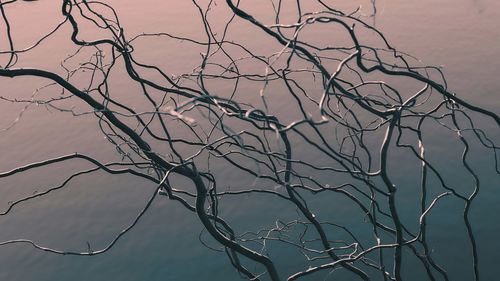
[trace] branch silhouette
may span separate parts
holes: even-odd
[[[125,174],[149,181],[156,187],[136,217],[103,248],[93,249],[89,241],[85,251],[70,251],[48,247],[27,239],[0,241],[0,246],[11,244],[28,244],[39,250],[62,255],[92,256],[101,254],[120,246],[119,240],[138,224],[155,200],[176,200],[197,219],[206,233],[217,242],[236,271],[247,280],[312,280],[308,278],[335,280],[336,269],[345,269],[354,280],[404,280],[407,273],[404,261],[417,260],[428,280],[451,280],[446,268],[436,260],[429,234],[428,217],[434,214],[438,205],[447,200],[459,200],[463,206],[462,218],[470,248],[474,280],[480,280],[480,261],[470,212],[483,180],[471,158],[476,146],[490,151],[497,178],[500,173],[498,162],[498,146],[483,122],[499,129],[500,119],[496,113],[469,103],[449,90],[441,68],[417,65],[413,57],[396,49],[377,27],[366,22],[376,15],[376,1],[372,0],[374,14],[364,17],[359,10],[343,12],[322,0],[273,4],[272,19],[245,9],[240,1],[192,1],[202,25],[203,39],[165,32],[145,33],[128,37],[116,10],[106,2],[62,0],[60,12],[64,19],[53,29],[40,37],[31,47],[18,49],[9,19],[9,5],[17,5],[16,1],[0,1],[0,10],[6,30],[7,43],[0,52],[0,82],[5,83],[20,77],[43,80],[61,92],[58,97],[23,99],[0,97],[5,101],[26,105],[41,104],[64,116],[93,115],[98,122],[97,128],[123,160],[105,163],[82,153],[58,156],[0,173],[0,180],[35,169],[72,161],[87,161],[93,167],[67,175],[64,181],[45,190],[13,201],[0,214],[5,217],[15,208],[21,208],[33,200],[49,196],[68,186],[79,176],[103,171],[110,175]],[[289,220],[268,214],[277,224],[250,231],[242,231],[221,214],[220,210],[226,199],[235,204],[253,194],[279,200],[296,209],[296,218]],[[198,66],[191,71],[173,76],[162,64],[152,64],[141,58],[137,44],[159,38],[182,42],[203,50],[198,59]],[[465,188],[458,187],[446,176],[442,164],[425,150],[432,139],[431,125],[455,135],[454,143],[463,149],[458,161],[474,184]],[[38,68],[17,67],[21,55],[35,51],[64,28],[68,29],[67,42],[77,50],[60,64],[64,74]],[[419,215],[410,219],[405,214],[393,160],[396,154],[405,152],[419,166],[411,177],[417,179]],[[370,231],[360,234],[353,227],[334,220],[335,206],[318,207],[319,199],[331,197],[346,200],[355,210],[352,221],[364,216],[362,223],[369,225]],[[135,103],[140,98],[139,106],[123,99],[109,84],[116,71],[138,87]],[[325,26],[342,33],[347,41],[328,45],[307,39],[310,31]],[[230,31],[241,26],[251,29],[255,37],[269,45],[264,54]],[[285,248],[294,250],[303,263],[299,268],[285,268],[273,254]],[[252,184],[235,183],[225,188],[223,176],[214,166],[254,180]],[[212,21],[216,9],[224,9],[231,14],[221,28]],[[84,110],[77,110],[60,102],[70,98],[85,102]],[[86,50],[93,54],[72,70],[68,65]],[[93,39],[82,32],[87,28],[96,28],[103,37]],[[283,5],[295,5],[294,21],[283,11]],[[399,83],[413,83],[419,87],[416,91],[403,90]],[[183,188],[175,176],[180,176],[193,186]],[[82,87],[82,73],[88,86]]]

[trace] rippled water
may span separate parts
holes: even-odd
[[[230,266],[226,255],[208,250],[198,241],[201,227],[196,218],[173,202],[159,200],[139,225],[122,239],[114,249],[106,254],[90,258],[53,255],[35,250],[27,245],[9,245],[0,247],[0,280],[196,280],[202,278],[209,280],[237,280],[238,276]],[[419,58],[424,64],[443,65],[450,89],[471,102],[500,114],[500,80],[497,76],[500,68],[500,2],[494,0],[390,1],[377,1],[378,11],[375,22],[394,46]],[[86,250],[88,241],[93,248],[101,247],[132,220],[154,188],[151,184],[126,176],[108,176],[103,173],[77,179],[66,189],[46,198],[21,206],[7,216],[0,217],[0,241],[17,238],[27,238],[48,246],[73,250]],[[91,155],[102,160],[116,158],[112,147],[96,129],[97,123],[90,115],[72,119],[70,115],[52,114],[42,107],[31,106],[25,112],[23,106],[0,101],[0,129],[9,127],[20,112],[24,112],[19,122],[9,130],[0,132],[0,170],[5,171],[24,164],[77,151]],[[190,1],[116,1],[109,1],[117,10],[129,37],[144,32],[166,31],[196,37],[203,35],[202,25],[193,15],[195,11]],[[479,244],[483,280],[498,280],[500,271],[496,263],[500,258],[498,234],[500,229],[496,214],[500,213],[500,202],[498,177],[487,176],[481,194],[475,202],[472,214]],[[62,19],[59,13],[59,1],[39,1],[35,2],[20,2],[7,7],[18,46],[28,46]],[[433,223],[439,225],[440,232],[433,234],[443,263],[456,269],[449,273],[453,280],[471,280],[468,258],[461,256],[464,238],[459,216],[436,217]],[[11,201],[63,180],[68,173],[82,168],[82,164],[70,162],[0,181],[0,207],[5,209]],[[157,61],[175,74],[191,70],[199,61],[199,49],[175,46],[158,48],[152,45],[138,45],[136,51],[144,54],[141,58]],[[272,224],[274,221],[259,221],[259,212],[273,212],[285,216],[294,209],[272,202],[260,202],[257,197],[244,202],[227,203],[224,211],[230,214],[236,225],[261,226]],[[35,52],[20,58],[20,66],[40,67],[60,72],[57,62],[62,61],[72,50],[67,43],[67,30],[56,34]],[[0,96],[29,98],[36,87],[44,86],[45,82],[21,78],[12,79],[0,78]],[[453,174],[453,166],[446,159],[461,149],[434,150]],[[462,206],[451,203],[440,207],[450,214],[461,211]],[[348,1],[337,1],[342,9],[351,10],[357,5]],[[115,86],[117,91],[128,91],[131,85],[117,81]],[[414,179],[401,176],[398,183],[411,185]],[[252,31],[242,30],[240,36],[248,36],[250,44],[259,44],[251,41]],[[446,146],[446,136],[435,145],[440,149]],[[371,13],[369,1],[364,1],[363,8],[366,13]],[[239,176],[226,173],[226,181]],[[0,33],[2,49],[5,43],[4,33]],[[491,172],[491,167],[483,166],[484,174]],[[408,276],[408,280],[422,280],[417,276]],[[349,206],[339,206],[338,211],[348,210]],[[478,158],[476,162],[479,166],[484,159]],[[267,9],[256,5],[252,9]],[[283,266],[293,266],[293,260]],[[495,138],[500,139],[497,127]],[[79,109],[81,104],[72,100]],[[408,191],[408,198],[415,195]]]

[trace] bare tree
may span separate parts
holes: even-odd
[[[251,280],[334,280],[341,271],[353,280],[404,280],[410,262],[425,274],[426,280],[451,280],[445,267],[436,260],[428,234],[434,226],[426,222],[437,206],[448,200],[459,201],[463,208],[461,216],[468,245],[462,253],[471,257],[474,280],[480,280],[480,259],[469,213],[483,181],[474,160],[487,150],[488,156],[483,158],[494,171],[496,181],[500,172],[494,135],[500,124],[498,115],[465,101],[450,91],[440,67],[420,66],[416,59],[395,49],[380,31],[365,21],[360,9],[347,13],[324,1],[271,1],[272,16],[257,14],[251,5],[242,1],[191,1],[202,27],[203,37],[197,38],[166,32],[145,33],[128,37],[115,9],[105,2],[62,0],[61,5],[62,21],[28,47],[19,48],[10,26],[9,7],[20,2],[2,0],[0,7],[5,32],[1,48],[0,84],[22,77],[48,82],[50,96],[37,97],[38,90],[28,99],[1,96],[3,101],[22,106],[21,114],[32,105],[41,105],[64,118],[93,115],[100,131],[122,160],[106,163],[83,153],[60,155],[0,173],[2,179],[56,164],[78,161],[88,162],[92,167],[71,174],[61,183],[10,202],[0,213],[3,217],[31,201],[52,195],[70,185],[73,179],[92,173],[127,174],[155,184],[156,188],[134,220],[103,247],[96,250],[90,243],[82,252],[50,247],[26,239],[1,240],[0,245],[29,244],[39,250],[61,255],[91,256],[101,254],[120,246],[120,239],[138,224],[156,200],[173,200],[195,215],[207,235],[217,243],[206,243],[208,248],[225,252],[233,267],[245,278]],[[152,39],[186,43],[200,51],[197,68],[173,77],[168,69],[141,57],[140,46]],[[251,195],[262,195],[261,204],[281,202],[297,210],[288,217],[270,213],[265,215],[275,224],[248,231],[241,221],[233,223],[220,212],[226,204],[238,204]],[[59,70],[19,67],[19,57],[34,52],[53,36],[62,33],[75,48],[74,53],[61,63]],[[448,167],[433,148],[434,140],[447,136],[450,146],[460,147],[462,152],[451,162],[459,168]],[[295,252],[299,266],[291,269],[273,255],[285,250]],[[128,95],[114,91],[113,76],[117,75],[135,87]],[[449,173],[464,173],[471,181],[457,186]],[[252,38],[232,35],[233,28],[251,28]],[[317,40],[316,30],[332,30],[332,39]],[[222,25],[211,16],[218,9],[229,15]],[[85,104],[75,108],[67,101],[76,101]],[[155,42],[155,48],[169,48],[168,44],[162,45]],[[341,211],[337,204],[348,205]]]

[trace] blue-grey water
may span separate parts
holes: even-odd
[[[199,239],[214,247],[220,247],[204,233],[197,218],[177,203],[160,198],[132,231],[123,237],[111,251],[94,257],[62,256],[39,251],[26,244],[0,246],[0,280],[173,280],[180,281],[201,280],[238,280],[238,275],[231,266],[225,254],[207,249]],[[390,1],[377,1],[376,25],[397,48],[418,57],[423,64],[442,65],[450,89],[466,100],[500,114],[500,80],[497,73],[500,67],[500,2],[494,0]],[[0,217],[0,242],[12,239],[30,239],[44,246],[74,251],[86,251],[89,245],[94,249],[102,248],[118,233],[132,221],[155,188],[154,184],[125,175],[112,177],[104,173],[97,173],[73,180],[68,187],[49,196],[18,206],[9,215]],[[0,132],[0,171],[6,171],[28,163],[78,151],[105,161],[118,160],[114,148],[102,137],[93,114],[73,118],[70,113],[60,113],[41,106],[31,106],[25,110],[24,105],[0,101],[0,128],[10,128]],[[481,277],[486,281],[500,280],[500,269],[497,264],[500,259],[500,224],[497,217],[500,212],[499,176],[494,174],[491,155],[488,151],[478,149],[472,160],[483,179],[481,193],[474,202],[471,217],[479,248]],[[203,29],[191,1],[116,1],[105,1],[115,7],[130,38],[140,33],[165,31],[203,39]],[[449,200],[432,211],[439,215],[429,217],[435,258],[449,270],[451,280],[472,281],[471,263],[468,246],[461,217],[462,204]],[[257,195],[253,195],[233,203],[229,198],[222,201],[221,211],[236,228],[242,231],[273,226],[275,222],[273,217],[294,218],[296,210],[291,206]],[[18,46],[27,47],[61,20],[59,1],[20,2],[7,7]],[[78,161],[61,164],[0,180],[0,210],[7,208],[9,202],[59,183],[72,172],[89,166]],[[199,62],[199,53],[204,50],[173,42],[161,42],[161,49],[152,40],[145,44],[138,44],[135,51],[141,59],[153,61],[175,74],[191,71]],[[427,153],[457,187],[470,181],[457,164],[462,148],[448,145],[450,137],[446,132],[435,131]],[[19,65],[60,71],[59,63],[73,51],[72,47],[60,42],[67,42],[69,29],[65,28],[31,54],[21,55]],[[418,203],[414,186],[419,174],[408,176],[416,165],[402,153],[392,156],[396,184],[401,187],[401,211],[403,218],[416,215]],[[46,85],[46,81],[23,78],[12,80],[1,78],[0,83],[0,96],[30,99],[36,88]],[[331,209],[330,216],[337,221],[362,220],[362,215],[351,212],[351,206],[344,201],[326,197],[317,200],[317,211]],[[252,183],[252,179],[243,177],[222,167],[214,167],[223,182]],[[288,274],[300,263],[288,251],[275,254],[281,258],[278,267]],[[366,13],[370,13],[370,1],[336,1],[342,9],[351,10],[361,3]],[[261,43],[252,41],[252,30],[235,29],[236,34],[258,48]],[[117,80],[112,83],[115,91],[127,93],[135,86]],[[248,8],[264,14],[268,1],[259,1]],[[484,126],[499,143],[500,131],[487,121]],[[409,268],[405,280],[425,280]],[[77,112],[84,112],[85,108],[76,100],[71,100]],[[286,112],[287,102],[280,102],[276,110]],[[297,153],[311,157],[321,157],[300,149]],[[41,90],[40,96],[51,94],[50,90]],[[353,229],[361,232],[367,227],[360,225]],[[317,36],[328,36],[327,29]]]

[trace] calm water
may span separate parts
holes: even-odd
[[[11,245],[0,247],[0,280],[199,280],[237,280],[238,276],[230,266],[225,254],[208,250],[199,242],[200,224],[193,215],[177,204],[166,200],[157,200],[143,220],[108,253],[91,258],[59,256],[37,251],[27,245]],[[500,68],[500,2],[495,0],[379,1],[376,24],[396,47],[419,58],[423,64],[443,65],[450,89],[467,100],[500,114],[500,80],[497,76]],[[49,197],[23,205],[8,216],[0,217],[0,241],[18,238],[30,239],[47,246],[77,251],[87,250],[87,241],[95,248],[102,247],[134,218],[155,186],[128,176],[109,176],[99,173],[74,180],[69,187]],[[42,107],[31,106],[13,128],[0,133],[0,171],[9,170],[19,165],[77,151],[91,155],[101,160],[117,159],[113,148],[96,129],[97,123],[90,115],[72,118],[70,114],[50,113]],[[144,32],[166,31],[202,39],[202,26],[190,1],[116,1],[109,1],[117,10],[129,37]],[[482,280],[500,280],[500,269],[496,264],[500,257],[499,224],[496,216],[500,211],[499,178],[492,173],[489,155],[480,155],[470,160],[478,165],[484,178],[482,193],[475,202],[471,215],[479,246]],[[443,216],[431,217],[436,230],[432,234],[437,258],[450,269],[451,280],[472,280],[469,257],[461,255],[464,247],[463,226],[460,222],[461,205],[452,202],[439,206]],[[18,2],[7,9],[18,46],[29,46],[33,41],[60,21],[58,1]],[[63,165],[57,165],[0,181],[0,206],[3,210],[13,200],[60,182],[72,171],[88,166],[71,162]],[[266,212],[293,218],[295,210],[287,206],[254,196],[236,204],[224,201],[223,211],[236,226],[247,229],[272,225],[275,219],[265,217]],[[200,49],[184,47],[167,42],[160,49],[151,44],[138,44],[135,52],[142,54],[141,59],[158,61],[161,66],[170,69],[173,74],[189,71],[198,63]],[[66,27],[32,54],[20,57],[19,66],[32,66],[59,71],[59,64],[73,49],[65,43],[68,35]],[[35,88],[43,86],[45,82],[19,78],[11,80],[1,78],[0,83],[0,96],[30,98]],[[436,132],[436,143],[430,151],[443,166],[449,165],[447,173],[454,174],[453,156],[462,149],[447,146],[447,135]],[[0,101],[0,129],[9,127],[24,106]],[[412,197],[418,195],[406,188],[408,210],[402,209],[403,216],[412,216]],[[251,40],[252,32],[241,28],[235,36],[248,39],[248,45],[260,44]],[[117,79],[113,85],[116,91],[127,91],[131,86]],[[222,181],[231,182],[238,179],[238,175],[222,171]],[[402,176],[396,180],[398,184],[411,186],[415,178]],[[337,1],[341,9],[352,10],[355,5],[349,1]],[[267,0],[248,8],[265,13]],[[486,124],[495,139],[500,141],[500,131],[492,125]],[[278,266],[294,268],[295,259],[284,259]],[[343,213],[349,214],[349,206],[338,205],[339,221]],[[201,236],[209,245],[217,245],[205,235]],[[422,280],[418,275],[407,276],[406,280]],[[1,48],[5,47],[4,33],[0,33]],[[369,1],[365,1],[362,8],[370,12]],[[74,100],[75,109],[83,111],[80,103]],[[394,168],[402,174],[406,172],[404,167]],[[466,180],[457,175],[457,184]],[[404,161],[406,156],[400,155],[398,161]]]

